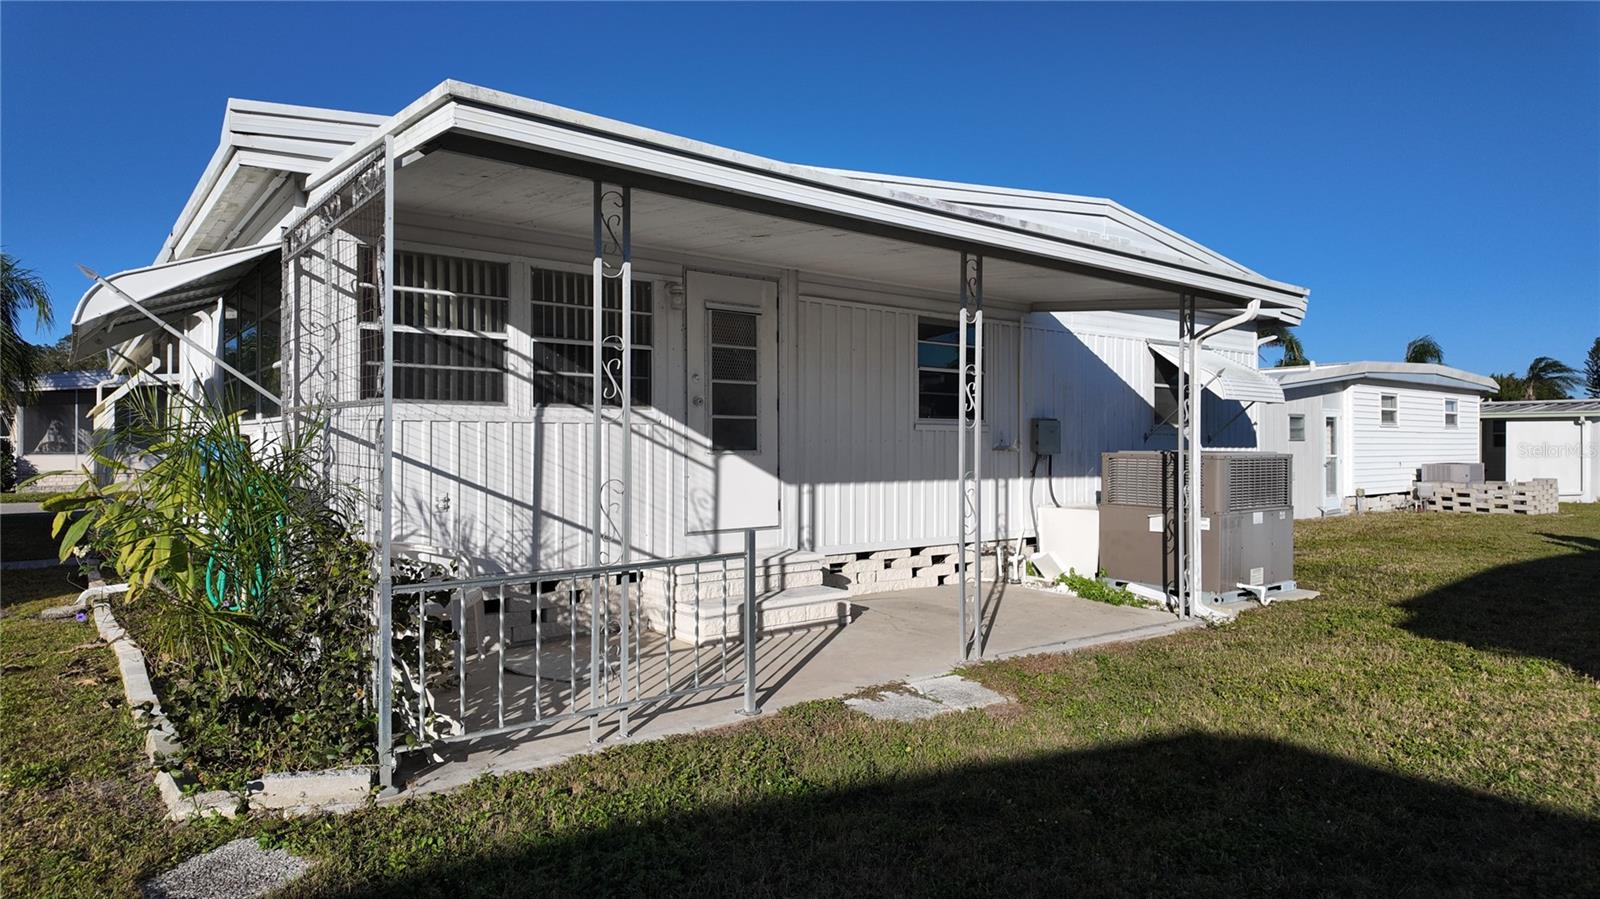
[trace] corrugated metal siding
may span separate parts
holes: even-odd
[[[1350,388],[1353,482],[1346,490],[1352,496],[1356,488],[1364,488],[1369,495],[1410,491],[1420,465],[1435,462],[1480,462],[1479,421],[1480,398],[1472,394],[1358,383]],[[1380,396],[1389,392],[1397,396],[1398,414],[1396,427],[1381,426]],[[1459,399],[1459,426],[1451,430],[1444,427],[1443,399]]]
[[[800,486],[800,549],[816,550],[948,542],[955,538],[957,447],[954,425],[916,423],[916,310],[803,297],[799,304],[796,339],[797,391],[794,434],[785,436],[782,466],[785,479]],[[1015,324],[997,322],[986,325],[986,446],[1015,436]],[[1012,515],[998,500],[1007,499],[1007,487],[988,481],[983,500],[988,532],[995,535]],[[989,450],[984,457],[985,476],[1015,477],[1016,453]],[[929,309],[927,315],[951,318],[947,311]]]

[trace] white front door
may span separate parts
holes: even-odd
[[[1324,441],[1323,478],[1324,508],[1331,509],[1339,508],[1342,504],[1343,498],[1339,473],[1339,417],[1334,414],[1324,414]]]
[[[686,460],[686,533],[699,534],[779,527],[780,488],[777,413],[777,285],[776,281],[691,271],[687,275],[687,371],[689,451]]]

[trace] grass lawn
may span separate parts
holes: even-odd
[[[1361,894],[1594,895],[1600,869],[1600,507],[1564,506],[1561,514],[1539,518],[1394,514],[1308,523],[1298,528],[1298,578],[1325,598],[1251,613],[1235,624],[1124,647],[974,666],[970,675],[1017,698],[1017,703],[908,725],[870,721],[831,701],[807,704],[722,732],[619,747],[539,772],[484,779],[448,795],[332,818],[179,826],[161,822],[104,651],[93,648],[87,626],[31,621],[45,590],[8,574],[5,583],[0,889],[19,894],[120,893],[191,852],[247,831],[320,861],[297,891],[309,895],[893,894]]]

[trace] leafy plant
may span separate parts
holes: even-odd
[[[96,461],[112,474],[106,487],[87,479],[75,492],[50,499],[63,560],[83,538],[130,584],[117,612],[148,654],[163,702],[186,748],[183,763],[204,783],[236,786],[262,771],[324,766],[370,758],[371,551],[344,514],[354,498],[321,475],[317,422],[254,447],[241,431],[239,417],[210,403],[173,396],[142,399],[129,422],[92,451]]]
[[[1441,345],[1429,334],[1410,340],[1406,346],[1403,360],[1408,363],[1426,363],[1443,364],[1444,357]]]
[[[1065,586],[1078,597],[1117,606],[1147,607],[1154,604],[1125,589],[1108,584],[1097,577],[1090,577],[1078,574],[1075,569],[1069,569],[1068,573],[1060,575],[1055,582]]]

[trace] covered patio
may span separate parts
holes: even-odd
[[[844,697],[865,689],[948,672],[954,662],[950,637],[958,628],[959,589],[943,587],[870,595],[857,599],[856,620],[846,627],[815,627],[778,632],[756,641],[756,703],[765,713],[803,702]],[[992,659],[1076,650],[1153,638],[1198,626],[1200,622],[1155,609],[1114,606],[1027,587],[1002,584],[993,587],[984,607],[989,618],[982,656]],[[570,721],[445,748],[436,762],[412,753],[396,775],[411,794],[448,790],[481,775],[535,769],[594,749],[593,737],[585,720]],[[745,720],[743,687],[731,686],[641,706],[631,713],[627,735],[619,734],[617,718],[603,720],[599,736],[607,742],[647,740],[731,725]],[[723,668],[741,672],[744,660],[740,642],[730,642],[725,658],[715,645],[707,646],[700,665],[708,682]],[[491,710],[494,656],[476,661],[481,677],[468,676],[480,694],[465,698],[469,709]],[[506,678],[507,695],[515,693],[524,712],[532,707],[533,681],[531,667],[512,665],[524,673]],[[659,652],[643,665],[645,694],[668,692]],[[545,695],[567,682],[564,671],[541,672]],[[679,663],[672,680],[680,686],[693,678],[693,667]]]

